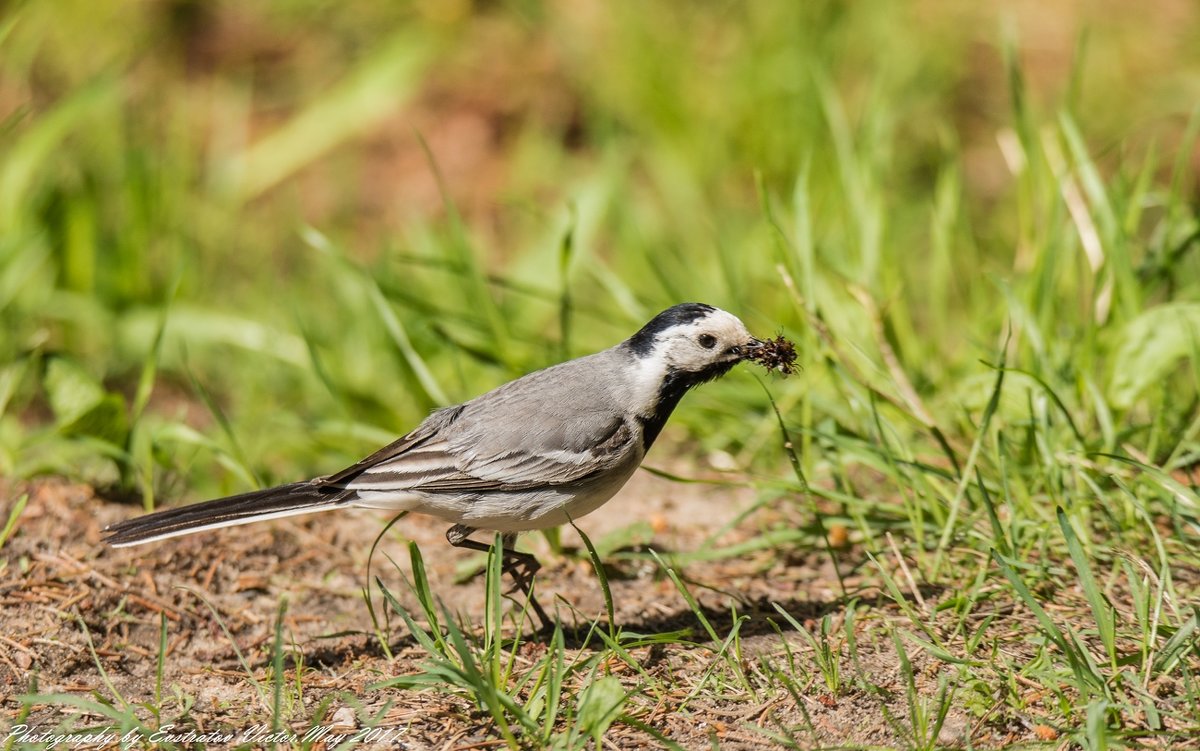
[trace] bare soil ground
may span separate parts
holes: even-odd
[[[300,661],[302,691],[290,693],[292,729],[303,734],[327,701],[324,717],[360,724],[383,711],[382,726],[398,729],[396,747],[455,749],[492,747],[499,738],[489,718],[464,699],[438,692],[367,688],[379,680],[416,671],[426,654],[392,617],[392,661],[379,648],[361,592],[368,549],[385,518],[369,513],[340,513],[269,522],[120,550],[100,544],[102,526],[140,511],[97,498],[89,487],[45,480],[28,486],[0,487],[6,509],[26,490],[32,497],[4,551],[0,592],[0,713],[16,719],[22,693],[112,697],[113,689],[130,702],[154,703],[160,614],[168,618],[167,652],[162,722],[205,733],[221,728],[238,730],[269,721],[271,647],[280,599],[287,596],[286,634],[295,653],[286,676],[292,684]],[[858,662],[840,650],[843,676],[866,670],[883,692],[869,693],[851,687],[832,695],[814,669],[797,697],[779,689],[761,693],[708,691],[689,701],[688,690],[713,667],[714,653],[684,642],[634,654],[648,673],[679,689],[666,697],[638,696],[626,710],[685,747],[760,748],[768,739],[753,728],[792,728],[807,745],[899,745],[898,729],[908,716],[899,662],[886,623],[913,626],[869,577],[864,554],[849,546],[840,557],[846,584],[866,607],[857,617]],[[788,647],[800,661],[813,661],[813,649],[771,607],[777,602],[808,629],[829,613],[840,631],[846,605],[826,553],[791,558],[770,551],[684,566],[683,573],[720,635],[731,629],[730,602],[751,619],[742,626],[743,663],[749,672],[761,654],[784,666]],[[690,550],[753,501],[752,492],[668,482],[643,472],[610,504],[580,523],[593,539],[641,518],[651,523],[656,550]],[[1038,696],[968,696],[955,700],[937,741],[948,746],[1002,747],[1017,742],[1053,741],[1060,731],[1037,720]],[[647,634],[691,627],[696,642],[708,641],[692,612],[656,564],[620,560],[611,570],[617,621],[626,629]],[[470,623],[482,623],[483,580],[455,583],[456,571],[472,554],[447,546],[443,523],[411,516],[392,529],[420,544],[435,593]],[[581,622],[605,612],[596,576],[587,561],[551,555],[540,535],[525,542],[547,564],[537,579],[542,603],[555,603],[564,622]],[[995,647],[1017,661],[1034,655],[1027,615],[1010,603],[996,602]],[[36,705],[24,722],[44,729],[103,726],[103,721],[61,705]],[[946,664],[910,647],[918,692],[932,699]],[[720,538],[722,546],[753,538],[769,520],[760,511]],[[618,724],[608,734],[615,748],[656,745],[644,732]],[[377,554],[375,567],[406,605],[416,606],[386,559]],[[911,605],[926,614],[955,593],[925,589]],[[379,551],[406,563],[404,540],[389,535]],[[238,661],[234,641],[267,693],[265,702]],[[612,663],[612,672],[631,686],[640,678],[623,663]],[[1061,593],[1056,608],[1081,607],[1074,593]],[[107,687],[88,648],[88,634],[112,687]],[[546,647],[535,639],[525,647],[531,655]],[[784,637],[767,621],[780,622]],[[573,530],[563,540],[577,545]]]

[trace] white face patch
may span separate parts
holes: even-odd
[[[746,327],[736,316],[719,309],[714,309],[711,313],[688,323],[664,331],[656,344],[656,355],[660,354],[665,364],[679,370],[698,372],[718,363],[740,360],[740,355],[729,351],[735,347],[744,347],[754,340]]]

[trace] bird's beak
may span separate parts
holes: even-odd
[[[755,353],[763,347],[765,342],[756,338],[752,337],[746,344],[740,346],[740,351],[741,359],[748,359],[753,357]]]

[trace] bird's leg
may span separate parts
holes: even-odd
[[[517,587],[523,591],[527,588],[533,577],[540,569],[541,565],[533,555],[515,550],[516,533],[507,533],[502,536],[502,572],[512,577]],[[489,552],[492,548],[488,544],[469,539],[468,535],[477,530],[463,525],[457,525],[446,532],[446,537],[452,546],[484,552]]]
[[[542,564],[531,554],[517,551],[515,548],[517,533],[507,533],[502,536],[503,555],[502,570],[508,573],[513,579],[515,585],[523,591],[527,591],[535,574],[540,570]]]
[[[552,622],[533,594],[532,587],[533,577],[542,566],[533,555],[515,550],[516,533],[507,533],[502,536],[502,550],[501,571],[508,574],[513,580],[515,590],[521,591],[541,623],[543,631],[552,630]],[[469,535],[476,530],[465,525],[455,525],[446,532],[446,539],[452,546],[485,552],[489,552],[492,546],[470,539]]]

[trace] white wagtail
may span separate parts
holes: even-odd
[[[445,535],[451,545],[487,551],[487,546],[468,537],[478,529],[503,533],[504,567],[528,597],[530,578],[539,566],[532,556],[512,550],[517,532],[555,527],[591,513],[615,495],[636,470],[682,396],[693,387],[726,374],[736,363],[753,357],[765,347],[736,316],[706,304],[686,303],[662,311],[631,337],[614,347],[525,375],[465,403],[435,411],[412,432],[348,468],[334,474],[155,513],[106,527],[106,541],[115,546],[128,546],[248,522],[341,508],[362,507],[422,513],[454,523]],[[529,598],[543,624],[549,623],[536,600]]]

